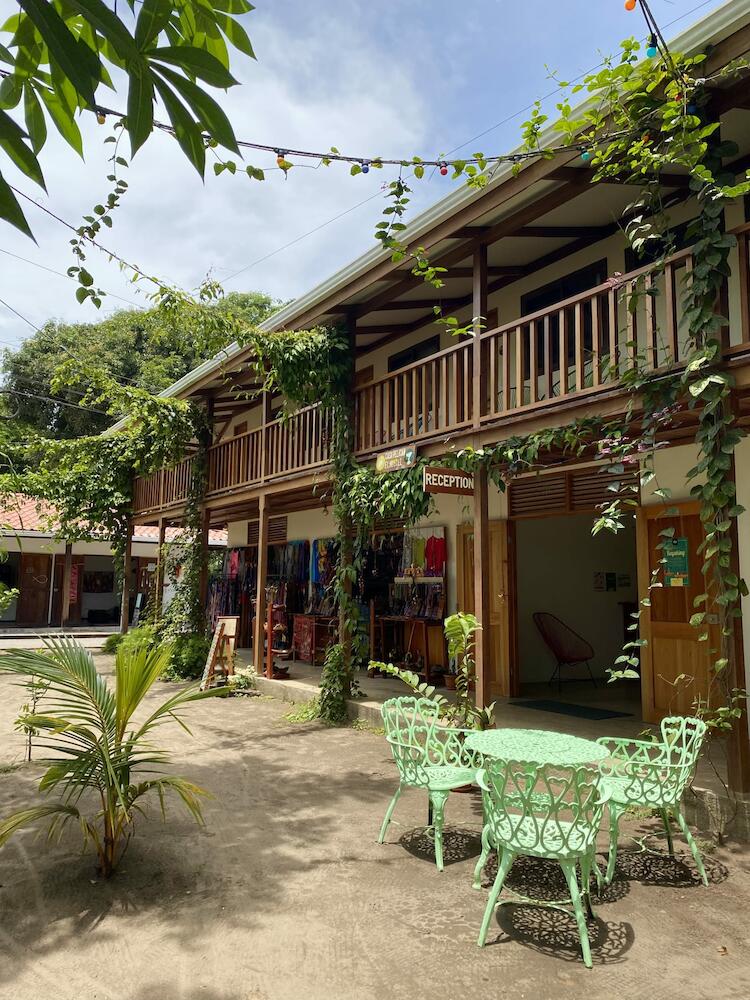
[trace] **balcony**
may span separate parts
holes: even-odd
[[[651,276],[647,267],[618,277],[576,296],[468,339],[354,390],[355,452],[362,460],[383,449],[409,443],[425,443],[451,435],[484,430],[517,415],[551,409],[567,401],[587,399],[618,388],[627,372],[638,365],[654,372],[684,362],[687,349],[681,311],[682,288],[692,273],[693,257],[689,248],[670,257],[661,275]],[[210,447],[207,496],[218,497],[269,482],[326,468],[330,460],[331,415],[315,405]],[[750,223],[733,230],[739,241],[731,262],[733,276],[720,311],[731,316],[730,329],[725,332],[725,354],[730,357],[750,351],[750,275],[748,270]],[[187,498],[193,461],[189,457],[172,469],[165,469],[148,478],[135,480],[135,512],[141,514],[179,505]],[[637,288],[642,292],[635,312],[627,308],[628,293]],[[480,350],[480,384],[474,385],[474,349]]]

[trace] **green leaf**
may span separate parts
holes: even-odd
[[[80,130],[71,113],[64,107],[57,94],[42,87],[39,94],[58,131],[67,142],[73,148],[83,157],[83,148]]]
[[[150,135],[153,128],[153,101],[154,95],[151,71],[145,59],[140,58],[129,65],[129,84],[127,108],[127,127],[131,142],[131,149],[133,156]]]
[[[240,151],[229,119],[216,101],[193,82],[165,67],[160,67],[158,72],[170,82],[174,88],[188,104],[207,131],[223,146],[240,155]]]
[[[24,87],[24,100],[25,120],[33,151],[38,154],[46,141],[47,131],[45,116],[38,98],[30,81],[27,81]]]
[[[169,0],[144,0],[136,23],[135,34],[135,42],[139,50],[143,51],[150,43],[154,41],[166,26],[173,12],[174,4]]]
[[[44,0],[19,0],[20,5],[30,17],[49,50],[49,56],[57,62],[66,77],[86,103],[90,105],[94,105],[94,93],[99,76],[98,61],[89,47],[73,35],[52,4]]]
[[[149,52],[149,57],[154,60],[174,64],[186,72],[203,80],[214,87],[227,88],[238,83],[216,57],[201,49],[191,46],[166,46],[154,49]]]
[[[6,152],[15,165],[27,176],[46,190],[43,175],[38,161],[31,148],[26,144],[24,132],[6,112],[0,110],[0,145]]]
[[[18,75],[10,75],[0,80],[0,108],[5,108],[9,109],[17,106],[21,98],[23,90],[23,79]]]
[[[101,0],[66,0],[67,6],[81,13],[92,27],[103,35],[106,40],[113,48],[118,56],[124,60],[136,60],[139,54],[134,40],[124,24]]]
[[[225,14],[215,11],[214,14],[216,22],[234,47],[245,54],[254,59],[256,58],[249,37],[239,22]]]
[[[203,178],[205,167],[205,148],[199,127],[192,119],[185,108],[167,84],[156,76],[154,80],[158,92],[162,99],[175,132],[177,140],[187,157]]]
[[[0,217],[14,226],[31,238],[34,239],[25,217],[15,196],[0,172]]]

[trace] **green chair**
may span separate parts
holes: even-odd
[[[604,737],[596,741],[610,752],[610,759],[599,764],[603,783],[609,795],[610,839],[609,859],[605,879],[607,883],[611,882],[615,869],[620,816],[631,806],[652,808],[660,813],[665,828],[670,857],[674,855],[670,821],[673,815],[685,837],[703,883],[707,886],[708,882],[700,853],[684,818],[681,802],[685,790],[694,773],[707,730],[705,723],[695,717],[666,717],[661,724],[661,742],[650,742]]]
[[[443,845],[444,807],[450,790],[474,782],[478,764],[478,755],[464,747],[465,731],[439,725],[439,706],[427,698],[400,697],[388,700],[381,707],[386,739],[390,746],[399,774],[399,784],[388,806],[377,842],[382,844],[396,804],[405,787],[425,788],[428,794],[430,807],[430,823],[434,832],[435,858],[438,870],[443,871]]]
[[[514,892],[514,899],[501,900],[500,904],[518,902],[558,909],[570,913],[570,905],[577,923],[584,964],[591,969],[592,963],[584,907],[592,918],[589,883],[592,873],[599,875],[595,862],[596,838],[606,798],[601,787],[601,776],[595,767],[562,767],[555,765],[495,760],[477,773],[477,782],[483,790],[485,822],[482,834],[482,852],[474,871],[474,888],[481,888],[480,876],[492,848],[498,852],[498,871],[489,895],[478,939],[479,946],[484,946],[490,922],[506,878],[515,859],[519,855],[557,861],[562,868],[569,890],[569,898],[556,901],[533,899]],[[576,870],[580,864],[581,882],[579,887]]]

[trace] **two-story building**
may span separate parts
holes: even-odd
[[[633,399],[621,381],[638,353],[654,368],[685,358],[685,331],[681,319],[681,288],[693,262],[689,244],[675,253],[658,279],[659,293],[630,315],[622,296],[642,269],[622,233],[622,216],[636,189],[618,180],[592,184],[590,168],[576,151],[529,163],[516,173],[505,163],[481,191],[461,185],[411,222],[404,238],[445,270],[443,288],[432,288],[377,245],[263,323],[265,331],[304,329],[315,324],[345,323],[355,359],[354,409],[356,457],[367,464],[400,445],[432,458],[594,414],[617,416]],[[658,591],[640,620],[642,647],[640,681],[632,685],[633,711],[649,722],[675,711],[686,712],[707,683],[710,655],[689,623],[693,597],[704,588],[695,544],[702,530],[685,474],[695,463],[695,424],[689,415],[670,430],[655,458],[658,487],[670,487],[678,514],[667,519],[655,484],[639,492],[636,512],[617,535],[591,535],[592,517],[611,494],[592,457],[514,479],[503,493],[478,476],[473,497],[441,495],[431,516],[403,539],[398,525],[384,525],[373,540],[373,578],[362,602],[376,609],[370,630],[374,653],[410,652],[415,663],[440,667],[441,653],[429,627],[454,609],[475,610],[484,625],[477,651],[479,697],[489,701],[546,686],[556,662],[534,616],[551,613],[592,646],[591,666],[597,681],[612,664],[627,636],[626,625],[661,558],[657,534],[667,524],[689,542],[686,566],[674,572],[681,585]],[[331,609],[316,591],[335,526],[320,497],[329,466],[328,413],[311,406],[282,423],[277,416],[280,401],[262,393],[249,402],[227,386],[254,389],[249,351],[233,346],[189,373],[166,393],[205,402],[214,418],[205,509],[208,524],[228,531],[230,581],[247,581],[237,611],[248,616],[253,596],[262,610],[271,583],[275,599],[322,616]],[[723,363],[735,376],[734,405],[743,425],[750,414],[750,210],[740,200],[726,211],[725,226],[738,240],[730,261]],[[671,44],[681,52],[709,51],[706,73],[750,52],[750,1],[733,0],[687,30]],[[179,526],[189,486],[189,459],[136,484],[135,522]],[[742,176],[750,165],[750,83],[745,75],[715,89],[711,109],[740,151],[729,166]],[[664,198],[676,228],[696,213],[684,173],[661,175]],[[731,747],[730,780],[735,791],[750,792],[750,743],[744,718]],[[735,450],[737,500],[750,510],[750,439]],[[435,305],[464,323],[485,316],[482,334],[456,340],[435,319]],[[737,543],[741,570],[750,578],[750,512],[739,518]],[[749,605],[736,649],[750,644]],[[695,678],[693,684],[676,690],[673,681],[683,673]],[[261,666],[263,645],[256,642],[256,664]],[[269,561],[266,545],[279,550]]]

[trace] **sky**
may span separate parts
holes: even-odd
[[[555,93],[550,71],[569,81],[591,69],[625,37],[645,34],[642,15],[625,11],[622,0],[468,0],[460,5],[444,0],[316,0],[257,0],[256,9],[242,19],[258,58],[256,62],[235,52],[232,72],[241,85],[217,94],[239,138],[287,148],[326,150],[332,146],[357,156],[403,157],[502,153],[517,144],[520,125],[534,99]],[[267,170],[265,182],[250,181],[244,173],[215,175],[210,167],[202,181],[171,138],[156,132],[136,155],[125,175],[130,187],[101,242],[127,260],[185,289],[195,289],[208,274],[221,282],[227,292],[259,290],[284,300],[302,294],[373,245],[373,230],[383,208],[382,184],[393,177],[384,170],[351,177],[345,165],[313,168],[296,165],[285,178],[271,154],[256,154],[245,160]],[[15,345],[51,318],[91,323],[119,308],[148,307],[147,285],[134,286],[107,257],[92,249],[86,265],[107,294],[100,310],[75,300],[76,283],[63,275],[72,262],[68,230],[31,205],[27,214],[38,244],[0,222],[0,297],[22,317],[0,304],[0,348]],[[48,193],[9,170],[7,178],[75,226],[108,192],[109,125],[99,126],[91,115],[83,115],[85,162],[53,134],[40,155]],[[720,5],[716,0],[649,0],[667,39]],[[456,183],[437,174],[416,184],[411,207],[415,213],[448,193]],[[103,92],[102,103],[124,107],[124,95]],[[0,0],[0,24],[17,7],[12,0]],[[554,96],[547,97],[545,111],[554,112]]]

